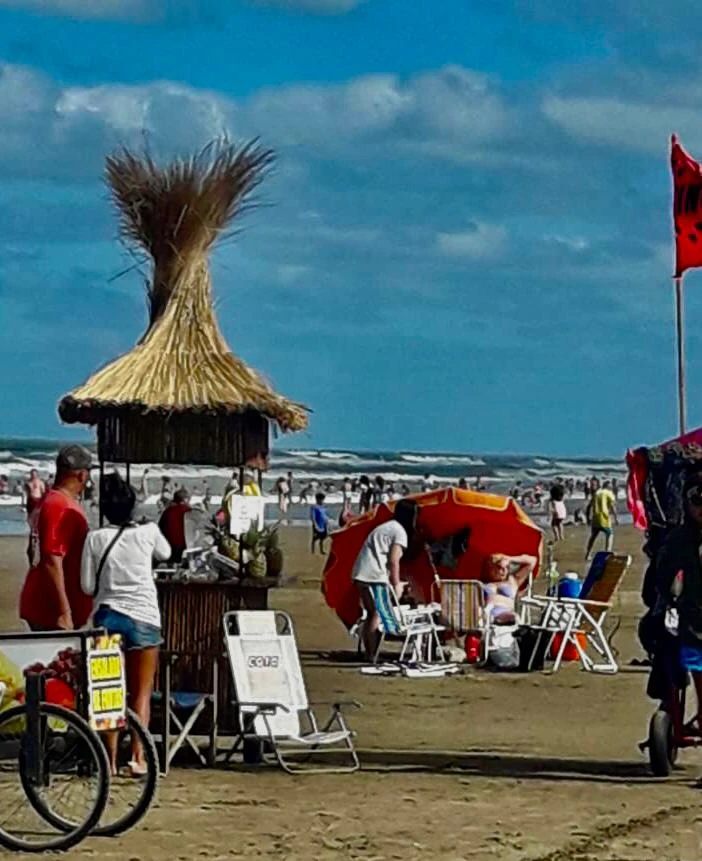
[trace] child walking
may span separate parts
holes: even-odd
[[[314,555],[316,543],[319,543],[320,553],[325,555],[325,543],[329,533],[329,515],[324,504],[325,498],[325,494],[320,492],[315,495],[315,505],[311,507],[310,514],[312,529],[311,551]]]

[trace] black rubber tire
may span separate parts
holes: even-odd
[[[101,821],[93,830],[93,835],[104,836],[115,836],[132,828],[146,815],[154,800],[158,787],[160,767],[158,755],[155,743],[151,733],[147,730],[133,711],[129,709],[127,713],[128,723],[131,732],[137,736],[143,747],[147,769],[147,773],[142,783],[143,791],[138,801],[129,812],[119,819],[109,822],[109,802]]]
[[[124,816],[111,821],[109,815],[110,811],[109,798],[100,821],[92,830],[92,834],[98,836],[115,836],[128,830],[138,823],[148,811],[154,799],[158,785],[159,769],[158,756],[154,740],[133,711],[129,708],[127,715],[129,730],[138,736],[144,750],[147,767],[147,775],[142,782],[143,790],[136,804]],[[74,828],[75,824],[57,816],[51,811],[45,809],[40,799],[35,796],[32,786],[23,780],[28,799],[34,808],[52,827],[66,832]]]
[[[103,814],[108,802],[110,785],[110,768],[106,751],[100,739],[83,718],[74,711],[55,705],[40,703],[40,718],[55,718],[67,724],[80,738],[90,752],[99,769],[98,780],[99,789],[93,807],[81,823],[66,823],[60,826],[53,824],[58,819],[52,811],[47,811],[43,802],[36,794],[27,774],[23,756],[21,752],[18,764],[19,776],[29,803],[43,819],[61,832],[54,838],[40,844],[36,843],[28,844],[0,829],[0,844],[10,850],[34,853],[50,851],[64,851],[76,845],[92,832]],[[0,715],[0,725],[11,722],[26,715],[27,710],[24,705],[4,711]]]
[[[657,777],[668,777],[677,757],[677,750],[673,743],[673,724],[671,716],[667,711],[660,709],[652,715],[649,727],[649,757],[652,774]]]

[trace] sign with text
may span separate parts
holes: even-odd
[[[255,496],[248,496],[232,494],[228,501],[230,521],[230,534],[235,537],[239,537],[254,524],[260,531],[264,526],[264,516],[265,502],[264,498]]]
[[[95,637],[88,642],[87,661],[88,704],[89,722],[92,728],[97,731],[115,730],[125,726],[126,722],[127,698],[124,659],[119,635]]]

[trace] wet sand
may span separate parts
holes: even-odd
[[[318,590],[323,560],[309,555],[307,530],[289,528],[283,535],[287,572],[293,583],[271,594],[271,605],[290,611],[295,621],[311,700],[358,699],[365,708],[350,715],[363,765],[361,774],[293,777],[268,769],[248,773],[233,765],[211,771],[177,768],[162,783],[158,804],[139,828],[117,840],[89,840],[70,852],[70,859],[153,859],[157,861],[242,858],[331,859],[529,859],[533,861],[699,859],[702,848],[702,798],[695,784],[702,765],[698,752],[682,752],[680,769],[666,782],[651,778],[636,745],[646,734],[653,703],[645,698],[646,673],[627,666],[632,657],[641,656],[634,632],[641,610],[638,596],[643,565],[640,534],[624,526],[616,534],[616,549],[635,556],[617,602],[622,623],[615,640],[624,670],[614,677],[585,674],[575,665],[566,665],[558,674],[498,675],[472,669],[458,677],[428,680],[363,677],[355,664],[338,661],[338,653],[350,650],[351,643],[343,627],[325,606]],[[0,539],[0,627],[17,629],[16,598],[24,571],[23,539]],[[586,530],[572,527],[557,554],[560,570],[582,570]]]

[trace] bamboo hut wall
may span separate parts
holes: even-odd
[[[231,415],[207,413],[194,413],[171,414],[127,412],[123,411],[103,416],[97,423],[98,439],[98,453],[100,460],[115,463],[159,463],[226,466],[250,465],[266,469],[269,453],[269,419],[253,411]]]

